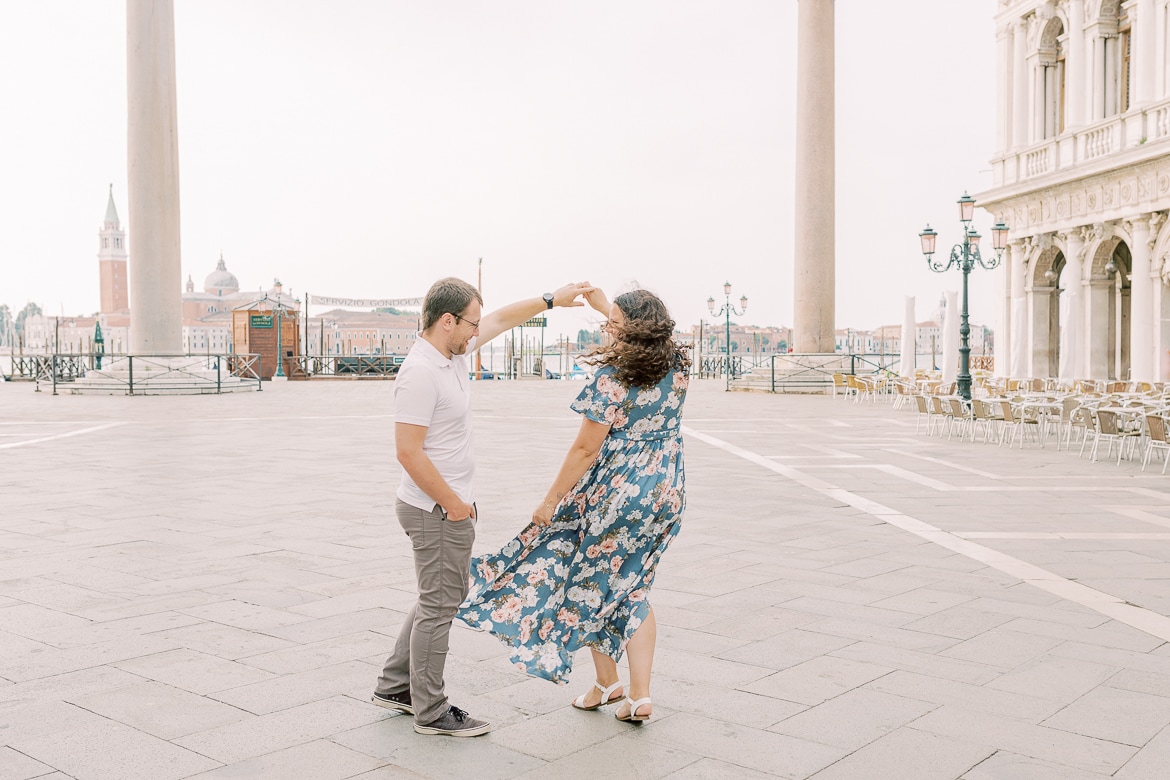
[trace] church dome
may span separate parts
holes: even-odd
[[[204,285],[204,289],[206,293],[239,292],[239,283],[235,275],[227,270],[222,254],[221,253],[216,269],[206,279]]]

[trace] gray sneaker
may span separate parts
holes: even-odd
[[[411,691],[407,690],[402,692],[394,694],[382,694],[375,691],[372,697],[372,702],[378,705],[389,709],[393,709],[410,714],[414,713],[410,692]]]
[[[471,718],[468,713],[454,706],[450,706],[447,712],[437,719],[427,724],[414,723],[414,729],[418,734],[431,735],[446,735],[458,737],[472,737],[484,734],[491,730],[491,725],[487,722]]]

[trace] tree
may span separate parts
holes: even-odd
[[[588,330],[580,329],[577,335],[577,343],[579,347],[584,347],[590,345],[600,345],[602,342],[602,334],[600,330]]]
[[[5,304],[0,304],[0,345],[9,345],[10,339],[14,338],[14,322],[9,307]]]
[[[33,302],[29,302],[25,306],[17,315],[15,319],[15,330],[18,334],[23,332],[25,323],[28,317],[40,315],[43,313],[40,307]]]

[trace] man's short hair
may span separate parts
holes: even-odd
[[[422,331],[428,330],[446,313],[458,315],[465,311],[473,299],[478,301],[482,307],[483,300],[478,290],[469,283],[454,277],[448,277],[436,281],[427,292],[424,299]]]

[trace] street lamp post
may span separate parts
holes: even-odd
[[[731,283],[726,281],[723,286],[725,297],[725,304],[716,312],[714,297],[709,297],[707,302],[709,310],[714,317],[725,316],[725,344],[727,356],[726,371],[726,387],[729,388],[731,372],[730,317],[733,313],[737,316],[743,316],[746,312],[748,300],[746,296],[739,298],[740,306],[738,311],[730,302]]]
[[[282,323],[282,309],[279,299],[277,299],[276,313],[277,341],[277,369],[275,375],[278,378],[286,378],[283,369]]]
[[[970,352],[968,310],[968,275],[976,263],[989,270],[996,268],[999,264],[1007,241],[1008,226],[1001,221],[992,228],[994,257],[984,261],[979,252],[980,236],[971,225],[975,202],[966,192],[957,202],[960,208],[960,219],[963,225],[963,242],[953,246],[948,262],[944,264],[934,259],[937,234],[928,224],[920,235],[922,251],[926,258],[928,266],[932,271],[942,273],[956,266],[961,270],[963,279],[960,334],[960,364],[957,379],[958,393],[966,402],[971,400]]]

